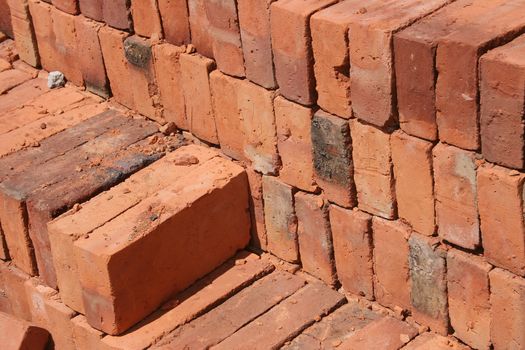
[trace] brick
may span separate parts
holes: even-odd
[[[265,222],[262,182],[262,176],[252,169],[251,167],[246,168],[250,189],[250,197],[249,201],[250,205],[251,231],[251,239],[250,246],[260,249],[265,250],[267,249],[267,238]]]
[[[78,49],[81,54],[78,55],[79,65],[87,90],[100,96],[106,98],[110,95],[104,62],[98,35],[102,25],[96,22],[90,20],[82,16],[77,16],[75,19],[75,29],[78,40]]]
[[[63,138],[59,136],[39,148],[40,154],[48,150],[55,154],[58,147],[62,150],[62,155],[56,155],[53,160],[41,165],[35,164],[13,174],[1,184],[0,206],[0,218],[8,246],[15,263],[28,274],[35,273],[32,250],[34,245],[40,276],[51,287],[57,286],[46,227],[46,223],[77,203],[104,189],[158,158],[158,154],[146,155],[147,147],[141,144],[142,150],[134,144],[155,132],[157,128],[152,124],[148,125],[108,112],[99,116],[98,120],[103,119],[108,121],[102,127],[92,122],[85,122],[91,132],[87,137],[97,137],[70,151],[66,147],[71,134],[87,128],[80,126],[74,129]],[[2,158],[6,163],[19,161],[31,154],[29,150],[26,154],[15,154],[10,158]],[[123,134],[116,140],[113,135],[116,128]],[[92,157],[93,152],[97,153],[103,159]],[[83,169],[81,177],[78,168]],[[78,142],[78,136],[73,140]],[[60,182],[55,179],[61,177]]]
[[[277,97],[274,101],[275,114],[277,131],[278,148],[282,163],[279,176],[285,182],[291,185],[306,191],[315,191],[317,187],[314,180],[313,167],[311,125],[313,114],[313,110],[287,100],[281,97]]]
[[[212,34],[212,40],[213,56],[216,61],[218,69],[226,74],[237,77],[245,77],[243,50],[242,51],[239,23],[237,12],[236,0],[204,0],[206,15],[209,21],[209,29]]]
[[[352,107],[355,117],[380,127],[396,124],[396,112],[394,106],[395,94],[393,90],[395,79],[393,68],[394,62],[394,56],[392,48],[392,42],[394,33],[408,26],[419,19],[447,4],[450,0],[435,0],[423,2],[412,0],[398,1],[385,5],[383,1],[379,0],[368,4],[362,14],[356,17],[349,27],[350,33],[349,43],[350,55],[350,72]]]
[[[330,209],[330,221],[333,238],[335,262],[337,271],[337,276],[345,291],[362,296],[370,300],[374,298],[373,286],[372,225],[372,217],[369,215],[360,211],[354,211],[340,208],[331,204]]]
[[[327,314],[343,302],[344,297],[340,294],[321,284],[309,284],[282,302],[265,314],[257,318],[252,322],[239,330],[230,337],[218,344],[214,349],[218,350],[223,349],[258,349],[279,348],[289,339],[314,322],[315,319]]]
[[[176,45],[182,45],[191,43],[189,20],[189,17],[187,1],[183,0],[158,0],[158,6],[162,21],[164,36],[167,42]]]
[[[180,63],[180,54],[184,51],[180,48],[169,44],[161,44],[153,46],[153,51],[155,63],[156,84],[157,82],[160,98],[160,102],[163,107],[163,117],[168,122],[174,122],[178,128],[187,130],[189,127],[186,117],[185,105],[182,84],[182,75]]]
[[[327,283],[333,285],[336,281],[333,247],[329,223],[328,205],[318,196],[299,192],[295,194],[295,206],[298,223],[298,236],[300,256],[303,269],[307,272]]]
[[[271,4],[271,33],[276,79],[278,83],[280,92],[286,98],[304,105],[311,105],[316,102],[315,85],[315,80],[312,63],[313,59],[310,34],[310,17],[317,11],[333,4],[334,0],[281,0]]]
[[[213,58],[213,38],[210,29],[210,23],[206,12],[205,1],[207,0],[188,0],[189,20],[191,32],[191,40],[198,53],[209,58]]]
[[[22,84],[10,90],[8,94],[0,95],[0,113],[16,108],[35,97],[41,95],[47,91],[47,80],[38,78],[36,79],[29,80]]]
[[[13,88],[20,85],[25,82],[32,78],[30,75],[24,72],[15,69],[11,69],[0,73],[0,94],[4,94]]]
[[[13,68],[11,64],[7,61],[3,59],[0,59],[0,72],[5,72],[3,71],[9,70]]]
[[[199,169],[199,164],[203,164],[217,155],[213,151],[197,146],[187,146],[169,154],[160,160],[130,176],[130,178],[111,188],[102,195],[97,196],[82,204],[80,209],[67,212],[48,224],[49,235],[61,298],[65,304],[81,313],[85,313],[80,282],[78,278],[78,270],[74,254],[74,243],[78,238],[89,234],[96,229],[159,190],[180,179],[182,175]],[[194,156],[198,163],[193,165],[178,165],[182,159]]]
[[[141,36],[158,38],[162,37],[162,29],[161,22],[156,0],[131,0],[131,10],[135,33]]]
[[[12,31],[13,29],[11,25],[10,18],[10,9],[6,0],[1,0],[0,3],[0,13],[4,14],[0,19],[0,31],[3,32],[9,36],[12,36]]]
[[[480,121],[482,153],[485,159],[503,166],[519,169],[525,168],[525,157],[523,149],[525,148],[525,132],[523,122],[523,106],[525,102],[525,93],[523,87],[525,83],[525,36],[522,36],[508,44],[493,50],[481,57],[480,64]]]
[[[81,14],[89,18],[100,22],[104,22],[104,14],[103,12],[104,0],[79,0],[79,7]]]
[[[275,0],[260,1],[254,0],[238,0],[237,3],[243,54],[245,59],[244,66],[245,64],[246,77],[251,81],[267,89],[274,89],[277,87],[274,70],[271,43],[270,10],[270,6]]]
[[[491,327],[491,338],[494,349],[504,349],[515,350],[523,348],[525,341],[525,322],[524,318],[525,312],[525,280],[501,269],[494,269],[489,273],[491,294],[490,300],[491,304],[491,314],[492,318]]]
[[[152,348],[169,349],[196,348],[207,348],[217,344],[232,335],[235,331],[267,311],[294,293],[306,283],[302,279],[285,272],[277,271],[257,281],[251,286],[241,291],[217,307],[206,314],[184,326],[179,328],[166,337]]]
[[[479,257],[464,253],[457,250],[449,250],[447,254],[447,268],[449,312],[451,325],[454,330],[454,335],[470,346],[477,349],[488,349],[490,346],[490,325],[491,321],[490,308],[490,302],[489,273],[491,266]]]
[[[443,350],[469,350],[472,349],[460,343],[452,337],[446,337],[442,336],[432,333],[427,332],[420,335],[408,344],[402,349],[407,350],[424,350],[428,349]]]
[[[52,0],[52,4],[58,9],[73,15],[77,15],[79,13],[79,9],[78,0]]]
[[[525,175],[497,166],[487,164],[480,167],[477,174],[478,188],[478,202],[484,251],[484,254],[489,262],[495,265],[509,270],[519,275],[525,276],[525,234],[523,214],[523,194]]]
[[[127,30],[131,28],[131,21],[130,19],[131,15],[129,6],[130,2],[129,0],[115,0],[111,1],[104,1],[103,6],[103,10],[104,20],[108,25],[117,29],[123,30]]]
[[[205,57],[198,55],[181,54],[180,58],[180,62],[182,74],[182,83],[184,87],[184,96],[186,107],[186,116],[188,120],[189,130],[196,136],[210,143],[218,144],[216,127],[211,98],[211,92],[209,78],[209,74],[215,67],[213,61]]]
[[[244,252],[238,254],[235,259],[229,261],[201,280],[177,297],[178,304],[170,310],[156,312],[134,327],[132,331],[120,336],[106,336],[103,340],[104,345],[113,350],[136,349],[143,349],[148,347],[161,336],[170,332],[182,325],[191,321],[209,310],[261,277],[273,271],[274,266],[254,255]]]
[[[0,312],[0,334],[3,340],[2,345],[5,350],[32,349],[44,349],[48,343],[49,337],[49,333],[44,329],[36,327],[27,322],[13,317],[5,313]]]
[[[390,144],[391,134],[385,132],[373,126],[364,124],[354,118],[350,122],[350,126],[352,141],[353,163],[354,169],[354,179],[357,192],[357,197],[360,209],[383,218],[393,219],[396,215],[395,188]]]
[[[475,154],[455,147],[439,143],[433,150],[433,162],[435,186],[436,214],[439,235],[448,241],[468,249],[475,249],[480,243],[479,223],[477,205],[476,171]]]
[[[281,348],[285,350],[317,349],[320,345],[322,349],[334,349],[352,335],[356,331],[366,326],[375,320],[379,318],[379,314],[360,305],[355,301],[349,301],[348,304],[344,305],[333,312],[304,331],[289,344]]]
[[[446,258],[446,253],[440,245],[438,240],[413,233],[409,239],[409,263],[411,282],[411,294],[412,314],[415,320],[422,324],[429,325],[431,329],[443,335],[447,335],[449,326],[448,306],[447,299]]]
[[[525,10],[525,3],[517,3],[501,2],[499,6],[488,12],[487,16],[479,16],[475,25],[460,30],[446,36],[438,47],[436,55],[436,67],[439,73],[436,85],[436,107],[438,111],[437,120],[440,140],[447,143],[466,149],[475,150],[480,147],[478,106],[479,96],[479,84],[478,80],[479,68],[478,63],[481,54],[512,39],[525,30],[523,19],[520,13]],[[485,27],[487,23],[491,23],[490,28]],[[462,118],[456,118],[459,114]]]
[[[432,235],[435,231],[435,215],[433,190],[432,153],[433,144],[415,137],[410,136],[400,131],[392,133],[391,142],[392,159],[395,178],[395,188],[397,208],[399,217],[409,223],[415,231],[427,235]]]
[[[249,238],[248,195],[246,174],[241,167],[217,157],[201,167],[197,174],[189,174],[163,189],[94,231],[87,237],[75,241],[75,254],[81,282],[86,316],[90,325],[109,334],[120,334],[152,312],[174,293],[184,289],[245,246]],[[148,272],[147,276],[143,273],[144,267],[158,266],[157,273]],[[135,256],[139,251],[142,258],[131,264],[129,256]],[[206,218],[195,219],[203,210],[208,212]],[[183,236],[174,227],[187,227]],[[137,307],[129,308],[129,300],[135,300]],[[198,188],[188,187],[188,183],[199,183]],[[173,266],[173,255],[181,262]],[[111,264],[108,264],[107,256],[112,256]],[[131,290],[130,285],[143,286]],[[188,242],[195,242],[189,250]],[[178,244],[167,244],[170,240]]]
[[[37,45],[32,20],[31,22],[28,4],[26,0],[22,1],[18,0],[7,0],[11,10],[11,20],[17,51],[21,60],[36,68],[40,63]]]
[[[311,132],[313,151],[312,149],[313,156],[315,180],[322,189],[325,197],[331,201],[343,207],[351,207],[357,205],[355,188],[353,176],[352,147],[348,122],[342,119],[319,110],[314,116],[312,120]]]
[[[410,231],[408,227],[399,221],[390,221],[376,217],[372,221],[374,249],[374,289],[376,300],[381,304],[393,308],[396,306],[406,309],[410,309],[410,291],[411,287],[409,277],[410,272],[408,260],[409,258],[409,249],[408,240],[410,235]]]
[[[18,53],[16,50],[16,44],[14,40],[8,39],[0,43],[0,58],[6,60],[10,63],[12,63],[18,59]]]
[[[242,122],[240,117],[240,113],[238,101],[239,89],[239,81],[217,71],[213,71],[210,75],[210,86],[211,90],[213,107],[218,138],[221,149],[225,154],[237,160],[245,160],[244,149],[244,132]]]
[[[277,141],[275,119],[273,101],[275,96],[274,92],[266,90],[252,83],[246,81],[242,81],[239,88],[238,101],[245,139],[244,154],[251,162],[252,167],[256,170],[264,174],[275,174],[280,163],[280,161],[277,151]]]
[[[76,349],[80,350],[101,349],[101,342],[104,334],[101,332],[91,327],[87,322],[86,318],[82,315],[78,315],[71,320],[73,330],[73,334],[75,346]]]
[[[7,245],[5,239],[3,232],[0,225],[0,260],[4,260],[5,261],[10,260],[10,258]],[[1,307],[0,310],[1,312]]]
[[[25,283],[29,278],[29,276],[16,267],[11,263],[0,262],[0,278],[3,283],[3,291],[5,294],[6,298],[9,303],[7,312],[16,317],[28,321],[32,321],[32,316],[28,298],[27,297],[25,289]]]
[[[130,108],[134,107],[133,89],[131,89],[125,83],[129,77],[128,72],[128,62],[124,54],[124,41],[129,35],[125,32],[120,31],[107,27],[102,27],[99,32],[99,38],[103,55],[107,76],[111,86],[112,94],[116,100],[118,102]]]
[[[289,262],[298,262],[297,219],[294,208],[294,197],[295,189],[288,185],[283,183],[274,177],[268,176],[263,176],[263,185],[265,224],[267,236],[267,250],[278,257]]]
[[[13,312],[11,308],[11,302],[7,294],[7,288],[10,286],[6,285],[6,284],[4,275],[10,272],[6,269],[8,268],[8,263],[3,261],[0,261],[0,312],[8,313],[9,314],[13,314]]]
[[[405,29],[395,34],[393,42],[395,57],[395,63],[396,83],[400,125],[402,130],[409,134],[432,141],[437,140],[438,134],[436,119],[436,107],[435,102],[436,94],[435,83],[437,79],[437,71],[435,67],[436,50],[442,38],[464,26],[469,25],[492,8],[499,5],[502,1],[478,1],[474,3],[467,0],[461,0],[453,2]]]

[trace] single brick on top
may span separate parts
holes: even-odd
[[[311,105],[316,103],[315,82],[313,67],[313,55],[311,46],[310,27],[310,17],[316,12],[336,2],[336,0],[279,0],[271,4],[271,35],[276,77],[280,92],[286,98],[304,105]]]
[[[73,15],[77,15],[79,13],[79,9],[78,0],[52,0],[52,4],[58,9]]]
[[[508,44],[493,50],[481,57],[480,64],[480,94],[481,98],[480,105],[480,121],[482,154],[488,161],[519,170],[525,168],[525,129],[523,120],[525,116],[524,106],[525,102],[525,46],[525,35],[523,35]]]
[[[153,37],[158,39],[162,37],[162,29],[159,11],[156,0],[131,0],[131,11],[133,19],[134,29],[135,33],[141,36],[150,38]]]
[[[164,37],[168,43],[176,45],[182,45],[191,43],[191,38],[189,20],[188,5],[186,0],[158,0],[158,6],[162,22]]]

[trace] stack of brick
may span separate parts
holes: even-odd
[[[102,95],[111,93],[116,101],[160,123],[172,122],[204,143],[219,147],[224,154],[246,165],[251,190],[252,244],[285,261],[301,264],[304,271],[332,285],[407,314],[441,334],[452,334],[475,349],[525,348],[525,228],[524,224],[525,64],[525,0],[411,0],[393,1],[323,0],[229,1],[207,0],[133,0],[129,9],[126,1],[29,1],[30,16],[17,16],[36,32],[32,43],[37,45],[40,63],[46,70],[62,70],[68,79]]]

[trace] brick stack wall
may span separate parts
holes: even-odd
[[[252,247],[294,264],[325,283],[410,315],[413,319],[444,335],[451,334],[475,349],[525,349],[525,228],[524,224],[525,140],[525,0],[402,0],[398,1],[318,0],[112,0],[8,1],[19,57],[31,65],[63,72],[70,81],[163,124],[172,122],[202,143],[217,148],[246,167],[251,189]],[[5,18],[4,1],[0,0],[1,17]]]

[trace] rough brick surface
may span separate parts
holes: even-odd
[[[403,350],[425,350],[429,349],[438,350],[469,350],[472,349],[460,343],[454,338],[441,336],[434,333],[427,332],[422,334],[416,338],[404,347],[403,346]]]
[[[13,28],[12,28],[10,20],[10,9],[6,0],[1,0],[0,3],[0,11],[3,15],[0,19],[0,31],[5,33],[6,34],[11,36]]]
[[[189,17],[189,21],[191,32],[191,41],[197,50],[197,52],[206,57],[213,58],[213,39],[211,31],[209,19],[206,12],[205,1],[207,0],[188,0]]]
[[[491,338],[494,349],[504,349],[515,350],[522,349],[525,345],[525,322],[524,318],[525,312],[525,280],[504,270],[499,269],[495,269],[489,273],[490,279],[491,299],[490,297],[492,322],[491,323]]]
[[[488,274],[491,269],[490,265],[484,262],[482,258],[472,256],[457,250],[450,250],[447,254],[447,268],[449,313],[450,317],[451,325],[454,330],[454,335],[470,346],[477,349],[488,349],[490,345],[490,325],[491,321],[490,308],[490,299],[489,279]]]
[[[390,221],[380,218],[374,217],[372,224],[374,247],[374,289],[376,300],[383,305],[391,307],[398,306],[405,309],[410,309],[410,291],[411,287],[409,279],[409,246],[408,241],[410,234],[409,227],[398,221]],[[396,246],[396,250],[391,248]]]
[[[523,88],[525,84],[525,36],[522,36],[506,45],[491,51],[481,58],[480,68],[481,72],[480,91],[481,101],[480,124],[482,152],[484,157],[489,161],[508,167],[520,169],[525,167],[524,141],[525,137],[525,132],[523,120],[525,100],[525,92]]]
[[[25,283],[29,278],[29,276],[11,264],[2,261],[0,264],[0,285],[3,285],[2,296],[6,296],[7,302],[3,303],[4,308],[2,311],[10,314],[20,319],[31,321],[32,319],[31,311],[27,296],[26,297]]]
[[[153,37],[160,38],[162,35],[162,30],[160,17],[158,8],[157,7],[157,0],[131,0],[131,12],[133,19],[134,29],[137,34],[146,37]]]
[[[313,57],[310,34],[310,17],[317,11],[332,4],[336,0],[281,0],[271,4],[271,33],[276,77],[281,94],[291,100],[304,105],[314,104],[316,100],[315,87],[315,80],[312,63]]]
[[[128,0],[115,0],[111,1],[104,1],[103,6],[103,13],[106,24],[117,29],[126,30],[130,29],[131,23],[130,18],[131,12],[129,7],[130,1]]]
[[[306,191],[314,191],[316,188],[313,171],[312,145],[311,130],[311,121],[313,117],[313,113],[312,109],[304,107],[278,96],[274,101],[275,114],[277,129],[278,148],[282,163],[279,176],[283,181],[291,185]]]
[[[82,315],[78,315],[71,320],[73,327],[73,333],[75,346],[77,350],[88,350],[92,349],[101,348],[101,341],[103,337],[103,333],[91,327],[87,322],[86,318]]]
[[[373,272],[372,241],[372,217],[366,213],[344,209],[332,205],[330,208],[330,219],[333,238],[334,252],[338,278],[342,285],[345,291],[362,296],[370,300],[373,300]]]
[[[13,34],[16,44],[17,51],[21,59],[32,66],[37,67],[40,63],[37,44],[36,41],[33,24],[31,20],[27,0],[8,0],[8,4],[10,8],[11,17],[11,21],[13,29]]]
[[[52,4],[57,8],[62,11],[66,12],[70,14],[75,15],[79,13],[79,9],[78,0],[52,0]]]
[[[80,11],[83,15],[96,21],[103,22],[104,20],[103,8],[105,0],[79,0],[79,7]]]
[[[328,205],[318,196],[299,192],[295,194],[295,205],[298,222],[298,232],[299,248],[302,265],[304,270],[328,284],[333,284],[336,282],[333,247],[331,233],[328,219]]]
[[[356,186],[358,203],[361,210],[389,219],[394,219],[396,211],[394,181],[391,154],[391,148],[390,141],[391,135],[373,126],[364,124],[355,119],[350,122],[350,127],[352,138],[352,148],[354,171],[354,179]]]
[[[13,317],[5,313],[0,312],[0,335],[2,338],[2,348],[6,350],[32,349],[37,350],[44,350],[49,340],[49,333],[44,329],[36,327],[22,320]]]
[[[478,168],[478,202],[484,250],[487,260],[495,265],[509,270],[521,276],[525,276],[525,232],[523,214],[523,190],[525,175],[497,166],[487,164]]]
[[[353,176],[352,147],[350,137],[350,129],[347,121],[319,110],[314,116],[312,120],[311,132],[313,152],[313,158],[315,178],[318,185],[323,189],[324,196],[328,199],[344,207],[351,207],[356,205],[356,196]]]
[[[268,176],[263,176],[263,189],[264,201],[265,223],[267,238],[267,248],[269,252],[284,260],[291,262],[297,262],[299,257],[297,237],[297,219],[294,208],[294,188],[280,181],[274,177]]]
[[[479,223],[477,207],[477,190],[475,154],[455,147],[439,143],[433,150],[433,162],[435,186],[436,213],[439,235],[450,242],[465,248],[473,249],[480,245]]]
[[[395,179],[395,189],[398,213],[399,217],[409,223],[415,231],[428,235],[432,235],[435,231],[434,199],[433,192],[432,151],[433,145],[429,142],[410,136],[402,132],[395,132],[391,138],[392,159],[393,163]]]
[[[252,225],[251,226],[251,245],[260,249],[266,250],[267,244],[267,237],[265,223],[264,207],[262,183],[262,175],[258,173],[251,168],[246,168],[250,189],[250,216]]]
[[[190,44],[190,30],[188,12],[188,5],[186,0],[158,0],[158,6],[162,21],[162,25],[164,32],[164,36],[167,42],[176,45]]]

